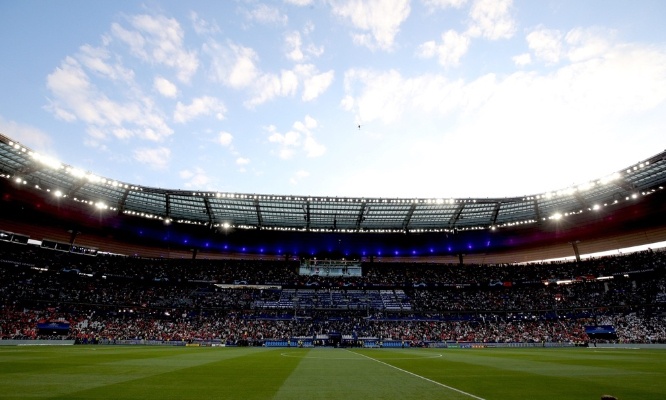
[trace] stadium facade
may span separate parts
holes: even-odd
[[[451,263],[508,263],[569,256],[666,241],[666,152],[662,152],[607,176],[575,186],[532,195],[498,198],[396,198],[332,197],[273,194],[228,193],[154,188],[105,178],[46,157],[5,136],[0,135],[0,185],[3,194],[0,215],[0,230],[21,240],[29,239],[102,251],[151,257],[258,258],[347,258],[364,260],[421,261]]]

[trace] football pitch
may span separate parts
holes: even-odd
[[[666,350],[581,348],[470,349],[431,349],[229,348],[121,346],[38,346],[4,347],[0,348],[0,399],[46,398],[51,399],[373,399],[482,399],[489,400],[512,399],[599,399],[602,394],[611,394],[621,399],[666,399]]]

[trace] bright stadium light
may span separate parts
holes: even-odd
[[[53,169],[59,169],[63,166],[62,165],[59,161],[54,158],[36,153],[32,153],[31,155],[33,159],[46,166]]]

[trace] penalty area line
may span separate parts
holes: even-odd
[[[344,349],[347,351],[360,356],[384,365],[413,376],[445,388],[470,397],[479,400],[487,400],[483,398],[461,390],[444,384],[436,381],[414,373],[395,366],[390,364],[368,356],[350,350]]]

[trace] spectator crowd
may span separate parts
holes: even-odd
[[[441,341],[493,343],[504,342],[588,342],[585,326],[608,325],[615,327],[617,341],[636,343],[666,343],[666,252],[650,251],[573,262],[537,263],[522,265],[446,265],[422,263],[364,263],[362,277],[328,277],[299,275],[299,262],[284,260],[195,260],[153,259],[106,255],[81,255],[40,248],[36,246],[0,242],[0,339],[71,338],[83,343],[128,340],[178,341],[213,340],[231,344],[241,342],[260,343],[264,340],[315,336],[335,332],[348,335],[407,341],[413,344]],[[38,324],[58,322],[70,325],[66,334],[50,332]],[[391,297],[396,303],[381,302]]]

